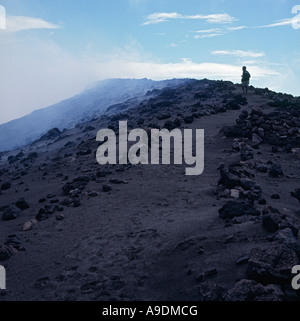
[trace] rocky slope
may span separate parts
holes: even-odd
[[[147,91],[157,89],[168,87],[172,88],[185,81],[177,79],[161,81],[154,81],[147,79],[107,79],[97,83],[91,88],[86,90],[78,95],[58,103],[49,107],[37,110],[28,115],[4,124],[0,124],[0,152],[15,149],[26,145],[32,142],[51,129],[56,127],[60,130],[72,128],[79,123],[90,120],[106,113],[106,108],[114,104],[119,104],[131,99],[131,104],[136,103],[142,98]]]
[[[109,107],[111,114],[101,116],[65,131],[54,129],[27,147],[2,155],[0,166],[0,215],[0,264],[7,268],[7,291],[3,292],[0,300],[149,300],[228,301],[247,300],[264,301],[299,300],[299,293],[291,288],[292,266],[299,265],[300,245],[298,237],[300,222],[299,196],[300,156],[300,100],[294,97],[252,87],[247,96],[242,96],[240,87],[229,82],[202,80],[190,80],[176,88],[149,91],[142,101],[123,103]],[[96,161],[95,153],[100,144],[96,140],[97,130],[104,128],[117,129],[119,120],[128,120],[129,128],[205,129],[205,170],[201,176],[185,176],[185,165],[99,165]]]

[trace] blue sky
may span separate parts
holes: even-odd
[[[0,124],[19,117],[36,109],[44,107],[76,94],[97,80],[114,77],[163,79],[177,77],[221,79],[240,82],[241,66],[246,64],[252,76],[252,85],[267,88],[300,96],[300,0],[238,0],[100,0],[0,0],[0,4],[6,11],[6,29],[0,30],[0,103]]]

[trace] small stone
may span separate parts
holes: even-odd
[[[271,197],[273,199],[280,199],[280,195],[278,194],[272,194]]]
[[[112,189],[112,187],[108,185],[103,185],[103,191],[106,192],[106,193],[111,191]]]
[[[29,208],[30,207],[28,203],[26,202],[24,198],[22,198],[18,200],[15,205],[21,210],[24,210]]]
[[[276,232],[279,228],[279,224],[281,223],[281,216],[278,214],[266,214],[268,215],[263,215],[263,216],[262,220],[263,226],[267,231],[272,233]]]
[[[35,218],[38,221],[43,221],[48,219],[48,214],[46,212],[45,208],[41,208]]]
[[[242,257],[237,260],[236,260],[235,264],[236,262],[236,265],[241,265],[248,262],[249,258],[249,256],[244,256]]]
[[[270,170],[269,175],[275,178],[279,178],[283,176],[284,174],[284,173],[280,164],[273,164]]]
[[[256,170],[261,173],[267,173],[268,169],[268,167],[267,166],[263,164],[259,164],[258,166],[257,164]]]
[[[295,251],[285,246],[280,245],[276,245],[269,248],[264,249],[260,248],[256,248],[252,250],[249,260],[249,264],[246,273],[248,279],[254,280],[260,283],[265,284],[286,284],[290,281],[292,268],[299,263],[298,258]]]
[[[254,145],[258,145],[261,144],[262,140],[263,141],[260,137],[260,136],[254,133],[253,132],[252,138],[252,142]]]
[[[73,204],[74,207],[77,208],[75,207],[80,207],[81,205],[81,203],[79,199],[74,199]]]
[[[17,218],[21,211],[19,208],[14,205],[12,205],[7,209],[5,210],[2,216],[3,221],[8,221],[15,220]]]
[[[218,272],[219,271],[215,268],[212,268],[212,269],[205,271],[204,276],[206,277],[210,277],[215,276]]]
[[[96,197],[99,196],[99,193],[95,191],[91,191],[93,192],[89,192],[88,195],[88,196],[92,197]]]
[[[31,230],[33,228],[34,224],[36,224],[39,222],[35,219],[29,221],[25,223],[24,224],[22,230],[24,232]]]
[[[56,220],[60,221],[64,219],[65,218],[63,214],[57,214],[56,216]]]
[[[200,301],[211,301],[209,302],[216,301],[223,301],[223,297],[226,292],[226,290],[218,285],[214,283],[208,281],[204,281],[206,282],[201,283],[200,288],[199,286]]]
[[[12,247],[4,245],[0,245],[0,261],[4,261],[10,258],[15,251]]]
[[[240,191],[236,189],[231,189],[230,194],[231,197],[234,198],[239,198],[240,194]]]
[[[1,190],[4,190],[2,191],[7,190],[11,188],[11,183],[10,182],[6,182],[1,185]]]
[[[281,301],[284,295],[279,286],[273,285],[269,285],[265,286],[252,280],[243,279],[236,284],[233,288],[229,290],[225,296],[224,300],[227,301]]]

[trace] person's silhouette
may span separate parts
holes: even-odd
[[[249,72],[248,73],[247,69],[245,65],[242,69],[243,70],[242,79],[242,87],[244,94],[247,94],[248,92],[249,85],[251,76]]]

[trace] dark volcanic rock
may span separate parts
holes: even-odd
[[[116,185],[124,184],[128,184],[128,182],[126,181],[121,180],[117,179],[110,179],[110,182],[113,184],[118,184]]]
[[[103,191],[106,192],[110,192],[112,189],[112,187],[108,185],[103,185]]]
[[[89,148],[85,149],[84,149],[76,153],[78,156],[82,156],[89,155],[92,153],[92,150]]]
[[[6,182],[1,185],[1,190],[4,190],[2,191],[7,190],[11,188],[11,183],[10,182]]]
[[[280,214],[268,214],[263,216],[262,220],[263,226],[267,231],[272,233],[277,231],[282,220]]]
[[[287,283],[291,281],[291,271],[294,266],[298,265],[299,261],[295,252],[291,249],[287,247],[283,246],[272,246],[272,247],[265,249],[256,248],[252,250],[250,257],[248,266],[246,274],[248,278],[254,280],[263,284],[282,284]]]
[[[62,188],[65,194],[68,195],[71,193],[69,192],[76,191],[77,189],[77,193],[75,193],[76,195],[83,191],[85,187],[86,187],[90,180],[90,178],[85,176],[75,178],[72,182],[68,182],[62,186]],[[73,193],[72,196],[74,196]]]
[[[233,125],[235,126],[227,126],[222,129],[222,131],[226,137],[232,137],[236,138],[241,137],[248,137],[250,134],[251,136],[251,130],[249,130],[245,131],[245,130],[242,126],[238,125]]]
[[[242,146],[241,151],[241,159],[242,161],[246,161],[249,160],[254,159],[253,149],[248,145],[244,145],[246,146]]]
[[[242,120],[246,120],[247,119],[249,115],[247,111],[245,110],[243,110],[239,116],[239,119]]]
[[[39,140],[48,140],[56,138],[60,136],[61,132],[58,128],[54,128],[50,130],[46,133],[46,134],[42,136]]]
[[[241,201],[229,201],[219,210],[219,214],[220,218],[225,219],[231,219],[235,217],[243,216],[244,215],[248,215],[259,216],[260,214],[261,213],[247,202]]]
[[[268,166],[267,166],[263,164],[260,164],[256,166],[256,170],[261,173],[267,173],[268,171]]]
[[[300,203],[300,188],[299,188],[294,191],[296,192],[291,192],[291,196],[295,197]]]
[[[20,210],[24,210],[29,208],[30,207],[26,200],[23,198],[19,199],[15,204],[17,208],[18,207]]]
[[[176,126],[173,121],[167,121],[166,123],[165,121],[164,128],[170,131],[176,128]]]
[[[218,169],[220,170],[221,178],[218,183],[228,188],[232,188],[240,184],[240,179],[235,175],[231,173],[225,168],[224,164],[221,164]]]
[[[228,291],[225,297],[225,301],[281,301],[283,296],[281,289],[277,286],[273,285],[264,286],[252,280],[243,279],[236,284],[233,288]]]
[[[10,258],[14,252],[14,250],[9,246],[4,245],[0,245],[0,261],[4,261]]]
[[[3,221],[9,221],[13,220],[17,218],[21,211],[19,208],[14,205],[12,205],[7,209],[5,210],[2,216]]]
[[[275,178],[278,178],[283,176],[284,174],[283,170],[280,164],[273,164],[270,170],[269,175]]]
[[[229,110],[237,110],[241,109],[241,106],[237,103],[233,101],[231,102],[230,102],[226,104],[226,108]]]
[[[37,221],[42,221],[47,220],[49,216],[48,215],[46,212],[45,208],[41,208],[35,218],[36,218]]]
[[[199,288],[200,300],[201,301],[222,301],[223,299],[223,297],[226,292],[226,290],[218,285],[214,283],[207,281],[202,283],[201,284]]]
[[[186,124],[190,124],[193,123],[194,119],[194,117],[192,116],[186,116],[185,118],[184,116],[184,121]]]

